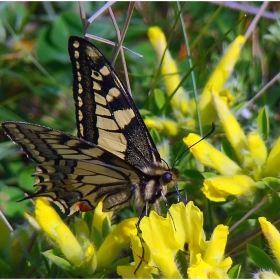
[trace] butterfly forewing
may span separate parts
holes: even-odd
[[[105,57],[101,54],[97,48],[85,40],[78,37],[70,37],[69,42],[69,52],[72,63],[73,74],[74,78],[73,87],[74,98],[76,103],[76,116],[78,136],[86,140],[102,147],[140,169],[142,169],[150,166],[151,162],[160,162],[160,157],[147,129],[130,95],[118,76]]]

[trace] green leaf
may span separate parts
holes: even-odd
[[[257,118],[257,123],[259,131],[264,139],[265,141],[268,137],[269,133],[269,118],[266,107],[263,107],[260,111]]]
[[[30,201],[24,201],[20,203],[19,204],[18,200],[24,197],[23,191],[18,188],[14,187],[5,187],[0,181],[0,194],[1,192],[0,199],[0,203],[2,211],[7,215],[12,217],[22,217],[24,213],[25,212],[29,210],[31,205]]]
[[[34,177],[30,176],[34,173],[35,170],[33,166],[29,167],[27,167],[23,169],[21,173],[19,174],[18,179],[18,183],[20,187],[24,190],[28,192],[35,192],[36,190],[33,185],[34,185],[35,181]]]
[[[273,177],[266,177],[262,179],[262,182],[264,182],[266,186],[272,190],[274,190],[278,188],[280,184],[280,179]]]
[[[228,273],[229,278],[232,279],[238,279],[240,274],[241,269],[241,265],[238,264],[238,265],[233,266]]]
[[[90,238],[90,231],[88,227],[88,226],[84,220],[80,218],[76,218],[74,222],[75,235],[78,240],[79,243],[82,244],[83,244],[83,241],[85,238],[88,239]]]
[[[166,97],[165,99],[165,95],[162,90],[161,90],[157,88],[154,89],[154,94],[155,102],[157,106],[157,108],[162,108],[165,103]]]
[[[0,160],[11,154],[11,150],[16,147],[12,141],[6,141],[8,142],[4,142],[0,143]]]
[[[260,269],[271,270],[279,274],[280,272],[279,268],[278,267],[270,257],[261,249],[253,245],[249,244],[248,243],[247,248],[248,253],[253,261]]]
[[[57,49],[52,44],[49,38],[49,28],[47,27],[43,27],[45,28],[42,28],[38,36],[37,41],[37,53],[38,59],[40,62],[41,63],[47,63],[54,60],[58,53]]]
[[[231,159],[235,161],[236,161],[236,158],[234,150],[231,145],[227,138],[223,136],[222,141],[221,151],[225,154]]]
[[[53,249],[42,253],[44,256],[50,260],[55,264],[62,269],[72,273],[75,273],[74,269],[72,267],[74,266],[66,260],[56,255],[57,253],[58,255],[58,250],[53,250]]]
[[[180,273],[185,280],[187,278],[187,274],[188,264],[185,254],[181,251],[179,250],[177,254],[176,255],[176,262],[177,266],[179,269]]]

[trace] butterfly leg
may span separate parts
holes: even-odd
[[[168,192],[166,195],[166,197],[171,197],[175,195],[177,195],[177,201],[179,202],[183,202],[184,204],[185,205],[186,205],[188,200],[187,199],[187,194],[185,189],[178,189],[177,184],[175,187],[176,190],[171,192]],[[181,192],[184,192],[184,196],[181,195]]]
[[[137,271],[140,267],[143,261],[144,257],[144,253],[145,253],[143,244],[144,240],[142,239],[141,234],[140,226],[139,226],[141,221],[144,216],[148,216],[150,208],[149,203],[150,202],[146,201],[145,205],[142,210],[140,215],[136,224],[137,231],[139,236],[142,247],[142,254],[140,259],[141,259],[139,263],[134,272],[135,275]]]

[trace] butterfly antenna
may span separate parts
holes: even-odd
[[[174,167],[176,163],[189,149],[197,144],[203,140],[208,137],[214,132],[216,127],[214,122],[213,124],[212,122],[212,127],[210,131],[211,132],[209,132],[203,137],[198,141],[190,146],[184,151],[183,151],[181,155],[177,157],[177,158],[174,162],[172,167]]]
[[[167,162],[162,158],[161,159],[164,163],[165,161],[165,163],[167,166],[169,170],[170,168]]]

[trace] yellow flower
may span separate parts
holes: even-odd
[[[213,72],[211,76],[205,86],[202,92],[199,104],[199,108],[201,116],[201,120],[203,125],[208,124],[216,120],[216,114],[214,108],[212,104],[212,97],[211,93],[213,89],[218,93],[218,96],[222,97],[222,98],[227,106],[231,106],[233,98],[231,94],[227,91],[223,91],[223,87],[227,79],[231,73],[238,58],[239,58],[240,52],[245,42],[245,38],[240,35],[234,41],[228,48],[228,49],[219,63]]]
[[[180,246],[180,250],[184,251],[185,244],[188,244],[188,249],[190,253],[190,266],[196,261],[196,256],[198,253],[202,253],[206,250],[207,244],[203,227],[203,213],[199,209],[199,208],[194,205],[191,200],[185,207],[182,202],[171,206],[169,210],[174,221],[176,227],[176,231],[174,233],[177,241]]]
[[[232,195],[236,196],[249,195],[254,191],[257,182],[268,176],[273,177],[277,177],[280,173],[278,162],[280,161],[280,137],[267,157],[267,149],[264,142],[256,131],[246,136],[240,125],[234,116],[229,110],[225,103],[213,89],[212,96],[213,102],[219,117],[226,136],[234,150],[236,156],[238,160],[238,164],[209,144],[205,140],[190,148],[191,153],[204,165],[217,171],[222,175],[214,178],[209,178],[204,181],[204,186],[202,190],[209,199],[215,201],[225,201],[228,196]],[[199,141],[201,137],[192,133],[183,139],[184,143],[189,147]]]
[[[178,269],[175,262],[175,256],[179,249],[179,245],[176,241],[174,237],[174,227],[169,215],[165,219],[152,210],[149,217],[144,217],[141,222],[140,227],[142,232],[142,236],[145,242],[149,248],[152,260],[148,263],[151,267],[153,264],[158,267],[163,274],[165,278],[182,278]]]
[[[100,201],[95,209],[94,208],[94,213],[92,225],[92,231],[94,226],[100,233],[102,233],[102,229],[104,221],[104,220],[108,220],[107,221],[110,226],[111,219],[113,214],[112,210],[111,212],[103,212],[102,210],[103,206],[103,202],[101,201]]]
[[[168,97],[172,94],[179,84],[181,80],[180,75],[179,77],[178,70],[176,64],[171,55],[168,49],[166,50],[165,55],[163,51],[167,48],[167,44],[166,39],[164,34],[159,27],[155,26],[148,29],[148,35],[149,39],[157,54],[158,60],[160,60],[164,54],[164,59],[163,59],[161,67],[161,73],[163,76],[167,91]],[[176,93],[172,98],[170,102],[172,107],[173,108],[181,112],[185,115],[188,113],[189,106],[188,102],[188,98],[186,93],[183,87],[179,87],[176,92]]]
[[[136,235],[137,233],[136,226],[137,218],[131,218],[123,221],[119,224],[117,226],[113,232],[108,235],[102,244],[97,253],[97,262],[99,267],[105,267],[112,263],[116,258],[119,254],[120,250],[128,246],[130,242],[130,236],[131,234]]]
[[[270,270],[263,270],[259,271],[260,272],[254,274],[254,279],[280,279],[280,276],[274,273]]]
[[[258,219],[261,226],[262,231],[265,236],[274,255],[276,260],[277,260],[278,264],[280,264],[280,234],[276,228],[269,222],[263,217],[259,217]]]
[[[38,198],[35,202],[35,216],[38,223],[41,227],[44,232],[57,244],[68,261],[74,265],[78,266],[81,265],[84,259],[84,253],[82,248],[76,238],[65,223],[61,219],[54,209],[50,204],[46,198]]]
[[[242,174],[243,172],[240,166],[239,166],[227,156],[218,150],[206,141],[202,141],[190,148],[191,153],[193,154],[195,158],[199,160],[200,162],[206,166],[218,171],[220,174],[229,176],[237,174]],[[201,137],[195,134],[191,133],[183,139],[186,145],[190,147],[190,146],[199,141]]]
[[[179,250],[185,251],[187,247],[190,255],[188,274],[191,279],[194,274],[198,278],[206,273],[197,268],[201,265],[207,268],[207,278],[219,278],[227,276],[227,272],[232,263],[230,258],[223,258],[229,228],[220,224],[214,231],[210,241],[206,241],[205,234],[203,228],[203,213],[190,201],[186,206],[182,203],[174,204],[169,209],[170,214],[165,219],[152,211],[149,217],[144,217],[139,225],[142,232],[143,244],[141,244],[137,236],[131,236],[132,243],[132,247],[134,254],[135,264],[130,266],[119,267],[117,272],[125,278],[142,278],[140,277],[150,278],[152,273],[159,274],[155,269],[159,269],[164,278],[182,278],[176,260],[176,255]],[[141,258],[142,263],[135,275],[134,272]],[[145,245],[144,255],[143,260],[141,245]]]
[[[239,197],[243,195],[250,196],[254,187],[255,181],[248,176],[244,175],[237,175],[233,176],[220,176],[214,177],[204,180],[202,191],[208,199],[213,201],[220,202],[226,201],[226,198],[231,195]]]
[[[176,122],[166,119],[152,119],[146,118],[145,121],[144,121],[147,127],[155,129],[160,132],[164,134],[171,136],[169,137],[175,136],[178,134],[179,128]]]
[[[222,225],[218,225],[214,231],[212,236],[204,253],[203,258],[201,253],[196,255],[196,262],[188,268],[188,274],[189,278],[228,278],[227,272],[232,265],[232,261],[229,257],[225,259],[223,258],[227,241],[228,227]]]
[[[206,179],[204,182],[202,190],[207,198],[213,201],[225,201],[228,196],[232,195],[237,196],[246,195],[250,195],[254,187],[255,182],[252,178],[244,174],[242,169],[237,164],[224,154],[205,141],[203,141],[195,145],[190,149],[191,153],[204,165],[218,171],[218,172],[225,176],[219,176]],[[183,140],[188,147],[199,141],[201,137],[195,134],[190,133],[188,136],[183,139]]]
[[[122,276],[122,278],[131,279],[135,278],[142,279],[153,278],[151,273],[155,274],[156,276],[158,273],[158,269],[152,266],[146,265],[149,263],[150,257],[150,251],[145,242],[141,242],[139,236],[138,236],[131,234],[131,246],[135,262],[135,263],[131,265],[119,266],[117,267],[117,271],[118,275]],[[144,252],[144,255],[142,259],[142,256],[142,252]]]
[[[232,146],[235,151],[236,155],[241,163],[244,163],[244,158],[248,152],[248,147],[247,140],[243,131],[240,125],[234,116],[230,111],[223,100],[219,97],[214,89],[213,88],[212,93],[213,102],[222,125],[224,131],[228,139]]]
[[[268,156],[264,173],[266,176],[270,176],[279,177],[280,171],[279,165],[280,159],[280,137],[279,137],[273,147]]]

